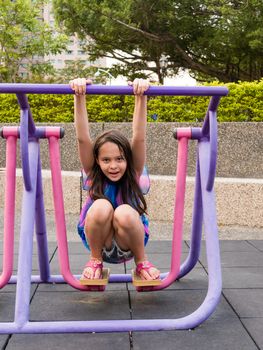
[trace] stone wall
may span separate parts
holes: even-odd
[[[219,123],[218,130],[218,154],[217,177],[244,178],[263,178],[263,123]],[[173,137],[172,133],[175,127],[190,126],[197,126],[193,124],[171,123],[149,123],[147,127],[147,164],[150,174],[157,175],[175,175],[176,170],[177,146],[177,142]],[[78,157],[74,126],[71,124],[60,124],[65,130],[65,136],[61,141],[61,154],[62,170],[69,171],[78,171],[80,168]],[[111,128],[119,128],[127,137],[131,137],[131,123],[91,123],[91,131],[93,138],[102,131]],[[195,151],[196,141],[191,140],[189,146],[188,176],[194,176],[195,172]],[[41,140],[41,156],[43,169],[49,169],[47,140]],[[0,138],[0,167],[5,167],[5,141]],[[20,163],[18,155],[18,167],[21,167]]]
[[[238,179],[216,178],[215,186],[217,213],[217,221],[219,226],[245,227],[254,228],[263,228],[263,179]],[[150,175],[151,189],[146,197],[150,222],[172,222],[174,211],[174,201],[176,180],[175,176]],[[86,191],[80,191],[80,181],[79,172],[73,172],[63,171],[62,176],[64,204],[66,214],[75,214],[77,219],[80,209],[81,201],[85,201]],[[192,221],[192,216],[194,192],[194,177],[187,177],[185,204],[185,210],[184,221],[186,225],[190,225]],[[54,211],[51,174],[47,169],[42,171],[45,211]],[[23,184],[22,173],[21,169],[18,169],[16,180],[16,208],[21,209]],[[0,190],[4,198],[5,178],[5,172],[3,169],[0,173]],[[0,203],[0,209],[4,207],[3,199]]]

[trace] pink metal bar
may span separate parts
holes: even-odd
[[[192,135],[192,133],[191,128],[179,128],[176,130],[177,136],[177,138],[178,140],[184,137],[188,139],[190,139]]]
[[[7,138],[6,147],[6,164],[5,187],[5,198],[4,221],[4,229],[3,252],[3,269],[2,273],[0,277],[0,288],[4,287],[7,284],[11,277],[13,269],[14,238],[14,229],[15,207],[15,200],[16,178],[16,152],[17,132],[17,128],[3,128],[3,136]]]
[[[18,127],[14,126],[10,126],[6,127],[3,127],[3,137],[6,138],[9,136],[16,136],[14,137],[18,138]]]
[[[175,199],[174,212],[173,235],[172,245],[171,266],[170,271],[165,279],[164,278],[159,286],[151,287],[145,287],[145,290],[160,290],[165,288],[172,284],[177,278],[179,274],[180,270],[181,249],[183,233],[184,207],[185,197],[186,181],[187,169],[188,147],[188,139],[191,138],[191,128],[181,128],[177,130],[178,146],[177,168],[176,179],[176,186]],[[138,288],[139,291],[142,290]]]
[[[48,138],[52,136],[54,136],[58,138],[60,138],[60,136],[61,128],[59,127],[47,127],[46,126],[45,131],[46,138]]]
[[[65,281],[73,287],[77,289],[85,291],[90,290],[89,287],[82,286],[76,278],[72,274],[70,270],[66,228],[65,216],[62,183],[59,146],[58,137],[52,135],[49,139],[49,144],[50,162],[52,178],[53,194],[54,205],[56,221],[56,231],[58,246],[58,251],[61,273]]]

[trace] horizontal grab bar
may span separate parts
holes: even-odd
[[[154,96],[158,95],[191,96],[226,96],[228,93],[228,88],[221,86],[174,86],[150,86],[148,90],[145,93],[145,95]],[[0,93],[19,93],[42,94],[73,94],[72,90],[68,84],[35,84],[13,83],[15,84],[7,83],[0,83]],[[87,94],[96,95],[133,95],[133,91],[132,87],[128,86],[116,86],[94,85],[87,85]]]

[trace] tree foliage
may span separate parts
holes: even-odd
[[[99,69],[95,66],[87,66],[87,64],[81,60],[70,60],[72,61],[67,61],[64,68],[60,69],[59,68],[51,78],[50,76],[50,82],[63,83],[68,84],[69,80],[82,76],[89,78],[91,78],[94,84],[106,84],[106,83],[108,76],[103,75],[101,76],[100,74],[97,78],[96,73]]]
[[[65,48],[66,36],[61,34],[55,34],[53,30],[43,21],[41,12],[45,1],[41,0],[32,1],[30,0],[18,0],[14,1],[6,0],[0,0],[0,81],[5,82],[16,82],[20,80],[19,73],[23,69],[31,74],[31,81],[37,80],[41,76],[54,73],[51,65],[43,60],[44,56],[50,54],[55,54],[60,52]]]
[[[263,75],[263,0],[257,0],[94,0],[83,0],[74,2],[70,0],[53,0],[56,17],[60,24],[63,24],[69,33],[77,32],[82,38],[91,37],[93,41],[85,46],[90,56],[95,59],[99,57],[106,56],[118,59],[121,64],[113,69],[117,72],[131,77],[141,71],[155,72],[158,76],[160,82],[164,76],[175,73],[181,68],[189,69],[199,79],[217,79],[223,82],[245,80],[249,81],[260,79]],[[166,67],[161,67],[162,56],[167,59]]]

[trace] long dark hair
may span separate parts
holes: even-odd
[[[121,179],[118,182],[120,185],[122,200],[124,204],[131,204],[137,212],[141,215],[146,212],[147,208],[146,202],[143,195],[141,190],[136,180],[136,174],[134,169],[134,165],[131,147],[130,143],[126,137],[118,130],[110,130],[101,134],[95,141],[93,147],[94,164],[91,172],[91,176],[92,184],[89,192],[92,199],[94,200],[103,198],[106,199],[106,198],[103,192],[105,181],[107,179],[97,162],[99,154],[100,147],[107,142],[110,142],[116,144],[123,155],[127,163],[127,167],[125,172]]]

